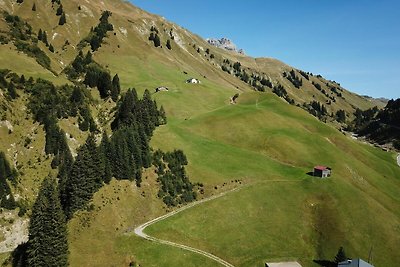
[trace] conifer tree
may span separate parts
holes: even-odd
[[[61,194],[63,198],[62,202],[67,218],[71,218],[74,212],[83,208],[91,199],[93,195],[101,186],[102,178],[101,155],[99,155],[93,135],[91,133],[84,144],[78,150],[78,154],[65,182],[64,190]]]
[[[119,74],[115,74],[115,76],[113,78],[112,82],[111,97],[114,102],[116,102],[118,100],[118,96],[119,96],[121,90],[120,85],[120,81],[118,75]]]
[[[154,45],[155,47],[159,47],[161,45],[161,41],[158,35],[159,34],[155,34],[154,38],[153,42],[154,40]]]
[[[104,171],[103,172],[103,181],[107,184],[109,184],[112,178],[112,172],[111,161],[113,156],[112,154],[111,145],[110,141],[106,132],[104,130],[102,137],[102,138],[100,146],[100,150],[103,160]]]
[[[14,209],[16,206],[16,204],[10,188],[7,182],[7,179],[12,180],[14,183],[16,174],[15,170],[12,169],[3,152],[0,152],[0,207],[3,207],[7,209]]]
[[[32,11],[36,11],[36,4],[34,3],[32,7]]]
[[[53,53],[55,52],[53,51],[55,51],[53,46],[52,45],[51,43],[49,46],[49,51]]]
[[[62,13],[59,20],[59,25],[64,25],[66,22],[66,17],[65,12],[62,12]]]
[[[83,61],[84,66],[85,65],[89,65],[88,64],[92,63],[92,53],[89,51],[88,51]]]
[[[170,40],[168,39],[166,43],[166,47],[170,50],[172,49]]]
[[[57,9],[56,14],[58,16],[62,15],[63,11],[63,7],[61,3]]]
[[[18,95],[16,91],[15,86],[11,81],[8,85],[7,89],[8,91],[8,95],[12,98],[10,99],[15,99],[19,96]]]
[[[42,41],[43,37],[43,33],[41,28],[40,27],[38,34],[38,40]]]
[[[45,45],[48,46],[47,34],[46,31],[43,31],[42,40]]]
[[[40,188],[38,196],[33,207],[29,228],[29,238],[27,252],[27,260],[29,266],[52,266],[56,267],[63,266],[68,266],[68,251],[67,230],[67,226],[64,214],[61,207],[56,181],[53,177],[48,177],[44,179]]]

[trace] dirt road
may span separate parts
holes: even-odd
[[[143,224],[139,226],[134,229],[134,233],[138,236],[143,238],[147,240],[162,244],[173,246],[199,254],[209,258],[219,263],[224,266],[229,267],[234,267],[233,265],[222,259],[212,254],[205,251],[184,245],[165,240],[159,239],[148,235],[143,232],[149,226],[172,216],[183,211],[203,203],[223,196],[228,193],[238,190],[240,188],[235,188],[235,189],[216,195],[194,202],[176,210],[154,219]]]

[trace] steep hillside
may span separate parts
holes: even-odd
[[[0,176],[11,188],[23,221],[29,218],[42,181],[48,175],[66,178],[61,175],[71,154],[71,161],[83,162],[89,146],[103,148],[104,131],[110,135],[110,145],[121,154],[106,154],[113,165],[125,165],[118,160],[125,160],[138,168],[122,179],[118,167],[112,180],[100,181],[89,200],[81,208],[69,209],[69,261],[71,266],[196,266],[219,266],[216,262],[193,253],[141,239],[132,233],[133,228],[192,200],[192,196],[182,193],[177,197],[164,188],[172,186],[163,180],[175,169],[185,170],[177,187],[193,189],[199,199],[232,189],[239,189],[219,199],[202,204],[156,224],[146,230],[149,234],[210,252],[237,266],[260,266],[266,261],[297,260],[304,266],[317,266],[312,260],[331,260],[340,246],[344,246],[348,255],[366,259],[372,246],[375,266],[396,266],[400,264],[400,257],[393,248],[400,246],[400,200],[398,195],[400,171],[393,154],[352,139],[336,130],[354,118],[354,111],[384,106],[381,102],[354,94],[341,87],[339,83],[295,68],[272,58],[254,58],[214,47],[200,37],[177,25],[119,0],[90,1],[66,0],[21,1],[0,0],[0,96],[0,149],[18,174],[16,185]],[[315,164],[333,167],[333,178],[323,180],[307,175]],[[148,162],[137,162],[136,155],[126,156],[140,142]],[[1,222],[4,227],[19,221],[16,211],[12,220],[3,213]],[[0,242],[3,259],[9,258],[10,251]],[[57,151],[49,153],[51,137],[56,145]],[[131,125],[132,121],[153,122],[143,126]],[[199,79],[200,83],[186,83],[189,78]],[[126,137],[125,126],[135,133]],[[155,99],[159,109],[155,109],[150,99]],[[155,92],[158,87],[169,88]]]

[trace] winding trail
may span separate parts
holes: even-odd
[[[181,212],[188,209],[208,201],[218,198],[242,188],[243,187],[239,187],[232,190],[221,193],[192,203],[171,212],[156,218],[143,224],[139,226],[134,229],[134,233],[138,236],[150,241],[158,243],[176,247],[196,253],[202,255],[219,263],[224,266],[229,267],[233,267],[235,266],[226,261],[208,252],[198,249],[184,245],[165,240],[159,239],[148,235],[143,232],[147,227],[153,224],[168,218]]]

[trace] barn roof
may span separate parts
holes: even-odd
[[[324,166],[315,166],[314,169],[323,171],[324,170],[330,169],[328,167]]]

